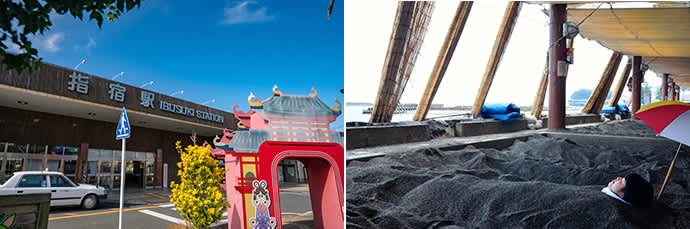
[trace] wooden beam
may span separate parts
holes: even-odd
[[[595,104],[593,112],[597,114],[601,113],[601,111],[605,103],[612,84],[615,78],[615,75],[620,65],[622,58],[623,55],[620,53],[618,53],[618,56],[608,76],[603,88],[602,88],[600,97]]]
[[[434,97],[442,80],[453,55],[458,42],[470,13],[473,2],[469,1],[461,1],[458,6],[453,20],[449,28],[442,47],[441,48],[435,64],[428,81],[426,87],[416,111],[413,120],[420,121],[425,119]]]
[[[532,111],[531,113],[535,118],[540,119],[543,108],[543,105],[546,92],[548,84],[548,72],[546,66],[544,66],[544,68],[537,93],[532,107]]]
[[[535,118],[539,119],[541,118],[541,114],[543,110],[543,105],[548,85],[548,75],[547,64],[546,66],[545,64],[544,69],[538,90],[532,107],[532,111],[531,113]],[[568,39],[567,42],[567,46],[570,50],[573,47],[574,43],[574,39]]]
[[[582,111],[584,113],[600,113],[601,108],[603,105],[606,98],[612,82],[622,57],[621,53],[617,52],[613,52],[605,69],[597,85],[589,98]]]
[[[622,94],[625,87],[625,85],[629,77],[629,74],[631,70],[631,60],[629,57],[623,72],[619,77],[616,87],[610,100],[608,106],[616,106]]]
[[[510,1],[507,6],[504,15],[503,20],[498,33],[496,37],[491,56],[490,57],[484,75],[471,111],[475,118],[479,116],[480,114],[493,80],[494,76],[504,52],[513,29],[515,26],[520,9],[521,2],[517,1]]]
[[[399,99],[402,93],[411,73],[428,25],[435,2],[428,2],[402,1],[398,3],[398,7],[382,72],[379,88],[370,120],[370,122],[390,122],[392,118],[393,113],[397,107]]]

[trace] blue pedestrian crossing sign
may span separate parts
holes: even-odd
[[[130,136],[131,129],[129,123],[127,115],[127,113],[124,107],[123,107],[118,123],[116,130],[116,140],[119,140],[129,138]]]

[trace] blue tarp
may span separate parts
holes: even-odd
[[[512,103],[495,103],[493,104],[485,104],[482,108],[481,117],[486,118],[490,118],[499,120],[504,121],[514,121],[522,119],[520,113],[520,108],[516,105]]]
[[[604,114],[615,114],[616,112],[616,107],[610,106],[608,107],[606,107],[602,109],[601,113]]]
[[[618,111],[624,114],[626,114],[630,112],[630,111],[627,106],[628,105],[622,104],[617,104],[617,107]]]
[[[624,104],[619,104],[615,107],[611,106],[603,108],[601,112],[603,114],[614,114],[619,113],[625,115],[626,115],[630,112],[629,111],[628,107]]]

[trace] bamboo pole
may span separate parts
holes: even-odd
[[[513,29],[515,26],[520,9],[521,2],[517,1],[510,1],[507,6],[504,15],[503,20],[498,33],[492,50],[492,54],[489,59],[484,75],[471,111],[475,118],[479,116],[480,114],[493,80],[494,76],[502,57]]]
[[[397,11],[383,68],[379,88],[370,119],[370,122],[389,122],[392,118],[393,113],[397,107],[399,98],[403,91],[412,70],[428,25],[434,5],[434,2],[425,2],[399,1]]]
[[[677,157],[682,144],[679,143],[679,146],[675,155],[668,170],[662,186],[657,197],[657,200],[659,200],[663,192],[668,181],[673,168]]]
[[[582,111],[584,113],[599,113],[607,96],[610,86],[621,59],[622,57],[621,53],[617,52],[613,52],[605,69],[597,85],[589,98]]]
[[[625,87],[625,83],[627,82],[628,78],[631,68],[631,61],[629,57],[623,72],[619,77],[619,79],[617,85],[609,102],[609,106],[615,106],[617,105],[620,98]]]
[[[453,20],[449,28],[442,47],[441,48],[434,67],[428,81],[423,95],[412,120],[420,121],[425,119],[434,97],[443,78],[453,55],[459,39],[463,31],[466,22],[469,16],[473,2],[469,1],[461,1],[458,6]]]
[[[424,36],[426,32],[426,28],[429,22],[431,13],[428,9],[434,9],[424,2],[419,2],[413,14],[412,22],[410,23],[409,36],[402,58],[401,64],[402,72],[396,75],[396,82],[400,82],[394,89],[393,98],[386,111],[386,117],[389,119],[385,122],[390,122],[394,113],[397,108],[398,103],[403,93],[412,71],[414,67],[414,64],[419,53]]]

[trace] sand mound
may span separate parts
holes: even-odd
[[[598,134],[615,135],[634,136],[647,137],[652,136],[656,136],[656,133],[648,126],[640,120],[633,120],[628,119],[622,120],[607,121],[594,126],[583,127],[571,129],[569,131],[580,133]]]
[[[568,140],[535,136],[524,142],[518,141],[506,150],[467,148],[455,151],[442,151],[432,148],[411,152],[403,152],[365,161],[350,161],[347,166],[347,228],[446,228],[469,227],[543,227],[594,228],[667,227],[690,228],[690,182],[689,153],[687,149],[682,149],[661,202],[655,203],[653,208],[647,209],[632,208],[601,193],[601,189],[613,178],[635,172],[651,182],[657,193],[677,145],[653,146],[644,143],[614,147],[580,145]],[[612,122],[600,125],[622,125]]]

